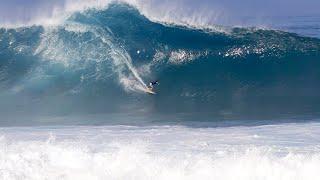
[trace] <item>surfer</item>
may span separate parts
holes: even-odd
[[[152,89],[153,89],[155,85],[159,85],[159,81],[157,80],[155,81],[151,81],[149,84],[149,88]]]

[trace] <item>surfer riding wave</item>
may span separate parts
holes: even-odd
[[[155,81],[151,81],[149,84],[148,88],[152,90],[154,89],[155,85],[159,85],[159,81],[157,80]]]

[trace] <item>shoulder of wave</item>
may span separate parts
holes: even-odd
[[[186,22],[179,22],[169,21],[157,20],[156,18],[148,17],[144,15],[144,16],[152,22],[160,24],[167,27],[173,27],[177,28],[193,30],[200,31],[208,33],[216,33],[231,34],[233,28],[231,27],[219,25],[201,24],[194,24]]]
[[[140,14],[152,22],[160,24],[169,27],[174,27],[178,28],[195,30],[204,32],[209,33],[219,33],[229,35],[233,35],[235,30],[239,30],[240,29],[247,33],[254,33],[260,31],[274,31],[281,32],[283,31],[279,30],[273,29],[267,26],[259,25],[260,26],[255,26],[249,27],[251,26],[235,25],[220,25],[216,24],[204,23],[200,22],[198,23],[183,21],[167,19],[160,18],[154,17],[151,15],[146,14],[138,9],[140,8],[135,6],[139,11]]]
[[[168,27],[175,27],[183,29],[188,29],[205,32],[206,33],[219,33],[227,35],[236,35],[233,33],[237,30],[241,30],[245,32],[246,33],[255,33],[259,31],[274,31],[278,33],[285,33],[285,32],[265,26],[256,26],[250,27],[238,25],[232,26],[216,25],[204,24],[206,25],[198,24],[193,24],[181,22],[163,21],[156,20],[151,18],[147,18],[153,22],[161,24]]]

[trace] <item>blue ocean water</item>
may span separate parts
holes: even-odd
[[[0,53],[1,63],[1,111],[5,120],[1,124],[10,125],[13,119],[24,119],[17,123],[27,124],[35,118],[103,114],[112,119],[114,115],[126,115],[141,118],[152,116],[151,121],[163,116],[181,117],[188,119],[202,121],[212,121],[224,119],[240,119],[244,120],[316,118],[319,114],[320,96],[319,61],[320,39],[313,37],[307,37],[312,28],[298,34],[282,31],[253,28],[220,27],[218,32],[213,26],[206,29],[153,22],[141,14],[138,9],[126,4],[113,4],[104,9],[90,9],[72,14],[62,24],[48,27],[40,26],[1,29]],[[162,83],[156,89],[158,95],[150,96],[143,92],[148,82],[157,79]],[[283,26],[291,31],[304,24],[299,23],[295,26]],[[317,29],[313,28],[315,34]]]
[[[200,25],[165,22],[159,22],[143,14],[139,8],[123,3],[113,3],[108,6],[72,12],[57,24],[0,28],[0,142],[0,179],[129,179],[213,179],[283,179],[316,179],[320,162],[319,148],[320,84],[320,16],[272,18],[265,21],[273,22],[259,27],[257,20],[250,18],[245,26]],[[145,93],[148,82],[159,79],[160,85],[155,87],[156,96]]]
[[[293,16],[277,16],[271,17],[273,16],[261,17],[250,17],[240,18],[243,25],[244,26],[257,26],[263,28],[270,28],[284,31],[289,32],[296,33],[302,36],[320,38],[320,24],[319,26],[320,19],[320,15],[318,14],[313,14],[315,15]]]

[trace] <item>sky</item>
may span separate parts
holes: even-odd
[[[150,3],[154,10],[159,10],[167,8],[183,10],[184,9],[188,9],[194,11],[194,13],[201,12],[205,9],[207,11],[215,11],[219,13],[221,18],[225,21],[233,22],[237,22],[240,17],[256,17],[261,18],[267,16],[300,16],[320,14],[320,0],[141,0]],[[58,7],[60,8],[64,6],[66,0],[0,0],[0,23],[6,22],[7,23],[19,21],[20,22],[29,21],[35,17],[44,16],[50,16],[53,10]],[[97,0],[102,1],[104,0]]]

